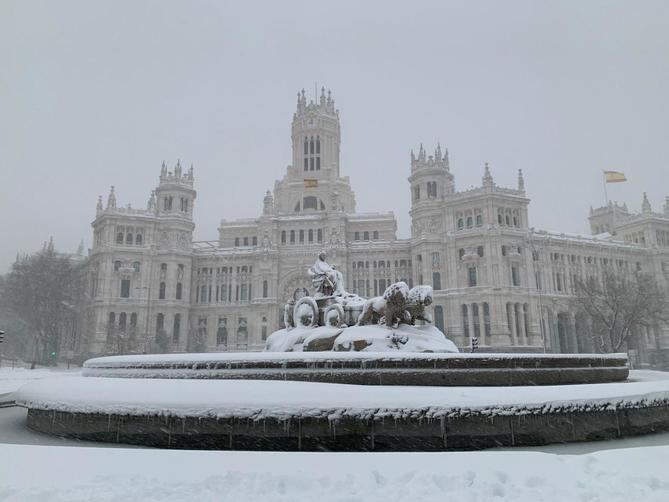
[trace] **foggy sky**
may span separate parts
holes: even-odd
[[[161,162],[194,164],[197,195],[195,203],[196,240],[215,240],[220,218],[255,217],[261,213],[263,195],[284,172],[291,159],[290,126],[298,89],[305,88],[310,99],[315,84],[332,89],[342,124],[341,174],[350,176],[359,211],[394,211],[399,223],[398,237],[409,237],[409,151],[422,143],[431,151],[439,140],[448,150],[457,190],[480,184],[484,162],[489,162],[496,183],[515,187],[517,169],[523,168],[530,205],[530,226],[544,229],[586,233],[589,207],[604,204],[601,169],[624,170],[630,182],[609,186],[609,196],[639,210],[644,190],[658,212],[669,192],[669,1],[458,2],[348,2],[96,1],[54,1],[4,0],[0,3],[0,230],[0,274],[5,272],[18,252],[36,251],[52,234],[58,250],[74,251],[82,238],[90,248],[97,196],[116,186],[118,204],[144,208],[151,190],[157,185]]]

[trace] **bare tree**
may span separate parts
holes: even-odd
[[[591,318],[593,335],[600,337],[602,349],[607,352],[616,352],[637,344],[636,335],[639,327],[649,327],[661,322],[667,322],[669,309],[667,296],[658,285],[653,276],[639,272],[632,274],[611,270],[605,270],[601,278],[591,277],[584,281],[576,280],[576,289],[575,308]]]
[[[59,353],[63,336],[69,331],[67,327],[71,325],[73,316],[79,315],[73,307],[80,296],[78,289],[82,286],[77,268],[68,257],[57,253],[51,241],[42,251],[18,258],[5,278],[3,292],[3,302],[28,326],[33,337],[33,365],[36,361],[55,363],[55,359],[49,355]]]

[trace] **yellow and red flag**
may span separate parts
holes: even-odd
[[[606,184],[607,183],[612,183],[623,182],[627,181],[626,177],[625,177],[624,173],[615,171],[603,171]]]

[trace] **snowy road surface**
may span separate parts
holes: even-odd
[[[654,447],[604,451],[576,456],[528,452],[386,453],[301,453],[233,452],[79,448],[44,446],[0,445],[0,500],[23,501],[269,501],[369,502],[412,501],[478,501],[505,500],[521,502],[539,501],[666,502],[669,498],[669,447]]]

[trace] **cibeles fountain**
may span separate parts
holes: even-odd
[[[444,334],[431,324],[431,317],[427,310],[432,302],[432,287],[420,285],[410,289],[405,282],[398,282],[390,285],[381,296],[369,299],[345,292],[343,274],[327,263],[324,250],[314,265],[307,270],[316,293],[311,297],[306,289],[298,289],[284,307],[284,329],[275,332],[268,338],[266,350],[282,352],[347,351],[383,352],[390,351],[415,352],[435,352],[458,353],[458,349]]]
[[[410,289],[403,281],[391,284],[380,297],[367,299],[345,292],[343,276],[322,253],[308,272],[314,291],[297,290],[284,306],[284,327],[268,337],[266,351],[249,353],[164,354],[102,357],[86,361],[81,375],[26,384],[18,393],[17,404],[28,408],[27,425],[40,432],[83,439],[174,448],[261,450],[363,451],[374,450],[460,450],[615,438],[669,429],[669,380],[652,372],[629,374],[626,354],[509,354],[463,353],[431,323],[432,288],[422,285]]]

